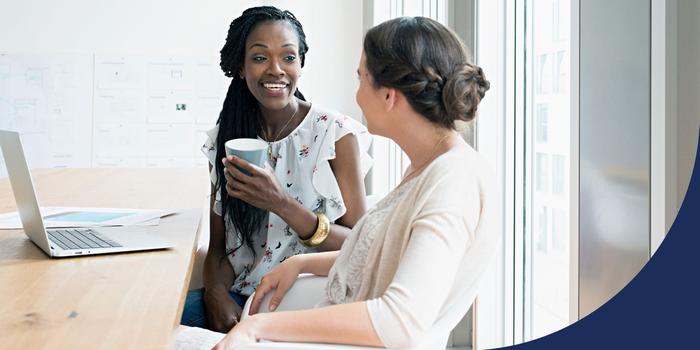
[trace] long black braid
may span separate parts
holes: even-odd
[[[219,127],[216,142],[216,160],[222,159],[225,155],[224,143],[229,140],[239,138],[256,138],[259,132],[262,119],[258,102],[250,92],[244,79],[239,78],[239,73],[243,65],[245,54],[245,45],[248,35],[260,24],[271,21],[284,21],[290,24],[296,31],[299,41],[299,52],[302,68],[308,48],[302,25],[291,12],[268,6],[248,8],[231,23],[225,44],[221,50],[221,59],[220,66],[226,76],[232,78],[220,115],[217,122]],[[226,182],[223,165],[220,161],[215,161],[215,167],[217,176],[216,191],[220,192],[222,203],[222,219],[226,228],[233,225],[242,243],[226,253],[231,254],[244,245],[250,248],[255,258],[255,251],[253,247],[253,236],[260,230],[266,215],[266,211],[255,207],[241,200],[228,196],[226,190]],[[305,101],[303,94],[297,89],[293,96]]]

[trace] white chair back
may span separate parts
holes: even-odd
[[[308,274],[303,274],[286,293],[276,311],[289,311],[312,308],[325,299],[325,287],[327,278]],[[471,349],[475,339],[472,330],[468,328],[471,323],[471,316],[475,308],[473,307],[458,324],[451,333],[447,345],[447,350],[462,350]],[[254,345],[247,346],[242,349],[255,350],[280,349],[292,350],[297,349],[332,350],[348,349],[346,350],[376,350],[376,348],[370,347],[321,344],[306,344],[307,347],[303,347],[304,344],[296,343],[259,343]],[[273,293],[268,293],[262,300],[259,312],[269,312],[268,306]],[[249,315],[250,304],[253,298],[251,296],[244,307],[242,315],[244,319]]]

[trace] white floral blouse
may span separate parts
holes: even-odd
[[[306,117],[286,138],[277,141],[272,144],[273,159],[270,163],[279,182],[289,195],[311,211],[324,213],[332,223],[342,216],[346,211],[338,184],[328,161],[335,158],[335,143],[344,136],[351,133],[356,135],[360,147],[362,175],[365,176],[372,164],[372,160],[368,153],[372,138],[363,125],[351,118],[334,111],[312,105]],[[251,250],[244,246],[227,256],[233,267],[236,278],[230,290],[247,296],[253,293],[263,275],[290,256],[316,251],[301,244],[296,234],[280,217],[273,213],[269,213],[265,226],[268,230],[262,230],[260,235],[252,239],[255,250],[255,262]],[[216,185],[217,177],[215,169],[216,148],[218,125],[207,132],[208,137],[202,149],[213,167],[210,176],[212,184]],[[242,244],[233,227],[227,225],[226,249],[228,253]],[[222,211],[220,192],[217,191],[214,212],[220,216]]]

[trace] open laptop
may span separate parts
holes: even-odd
[[[160,249],[169,248],[174,245],[156,235],[148,234],[148,227],[136,226],[106,227],[92,228],[74,228],[46,229],[43,220],[18,133],[11,131],[0,130],[0,145],[25,234],[50,257],[65,257]]]

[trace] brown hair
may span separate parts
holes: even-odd
[[[481,68],[469,62],[465,47],[455,33],[438,22],[424,17],[400,17],[382,23],[370,29],[364,37],[364,49],[367,67],[373,79],[375,87],[388,87],[400,90],[414,109],[432,122],[454,130],[456,120],[469,121],[475,118],[478,105],[490,86]]]

